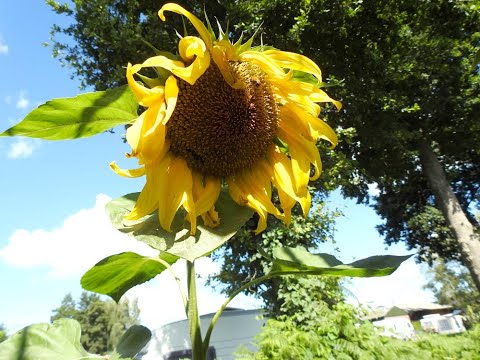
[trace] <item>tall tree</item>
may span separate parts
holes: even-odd
[[[139,309],[136,301],[130,303],[127,298],[117,304],[111,300],[104,300],[99,296],[95,294],[86,292],[82,292],[80,299],[76,302],[70,294],[67,294],[62,301],[60,306],[52,311],[51,321],[63,318],[69,318],[77,320],[80,324],[82,329],[81,342],[83,347],[89,352],[102,354],[111,351],[118,342],[125,331],[131,326],[139,323]]]
[[[235,11],[245,31],[251,31],[262,23],[268,30],[263,41],[277,47],[297,49],[316,60],[329,76],[344,80],[343,86],[332,89],[342,101],[346,110],[340,117],[332,117],[341,129],[352,129],[353,137],[339,145],[338,150],[352,163],[344,169],[354,167],[355,171],[340,173],[344,195],[356,197],[361,202],[369,202],[368,184],[376,183],[380,192],[373,205],[386,222],[378,227],[388,243],[403,241],[410,247],[417,249],[422,260],[431,261],[437,254],[448,259],[460,259],[468,268],[476,285],[480,290],[480,242],[477,223],[471,213],[472,207],[478,206],[480,170],[479,84],[478,61],[480,4],[476,0],[459,2],[431,0],[331,1],[324,0],[304,1],[271,1],[241,2]]]
[[[376,183],[380,192],[372,204],[385,222],[379,228],[388,244],[401,241],[418,250],[420,260],[431,262],[437,254],[446,259],[460,259],[468,268],[476,285],[480,289],[480,242],[477,223],[471,213],[472,207],[478,206],[480,169],[479,126],[480,107],[478,61],[480,4],[478,0],[455,1],[443,0],[261,0],[257,1],[242,1],[204,2],[208,13],[230,21],[232,34],[237,35],[242,31],[251,34],[261,26],[266,30],[262,42],[282,49],[299,51],[317,61],[329,80],[342,79],[342,85],[329,90],[335,97],[341,99],[346,110],[339,116],[330,116],[342,134],[348,134],[338,147],[336,158],[342,160],[325,175],[330,188],[341,185],[344,194],[367,203],[373,198],[368,194],[368,184]],[[54,40],[54,51],[61,50],[59,56],[73,67],[80,78],[99,89],[118,83],[126,61],[139,62],[152,53],[136,34],[141,34],[160,48],[171,49],[172,31],[157,24],[156,11],[162,3],[104,0],[74,1],[75,9],[66,8],[49,0],[56,11],[69,15],[75,20],[71,26],[63,29],[54,26],[53,32],[71,36],[76,43],[69,46]],[[199,14],[203,3],[193,1],[181,4]],[[181,23],[175,23],[174,28],[182,29]]]

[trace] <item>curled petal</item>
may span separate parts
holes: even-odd
[[[135,71],[136,67],[133,67],[129,62],[126,73],[128,83],[130,88],[136,97],[140,105],[147,107],[154,103],[163,101],[164,90],[163,86],[157,86],[153,88],[148,88],[135,81],[133,76],[139,69]]]
[[[146,171],[144,166],[139,168],[127,170],[119,168],[115,161],[114,161],[109,164],[109,165],[112,170],[117,174],[124,177],[133,178],[139,177],[145,175]]]
[[[187,17],[198,32],[201,37],[209,50],[212,46],[212,37],[210,33],[203,23],[194,15],[180,6],[176,4],[172,3],[164,4],[158,13],[158,15],[162,21],[166,21],[164,14],[165,11],[170,11]]]
[[[207,50],[204,41],[197,37],[191,36],[186,36],[181,39],[179,43],[179,51],[180,55],[184,60],[188,62],[193,60],[197,56],[204,56]]]

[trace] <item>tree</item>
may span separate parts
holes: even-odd
[[[419,259],[430,262],[438,255],[447,259],[460,259],[468,268],[476,285],[480,289],[480,242],[477,223],[470,212],[478,203],[480,165],[479,152],[479,75],[477,69],[479,46],[479,0],[458,1],[359,0],[262,0],[258,1],[243,1],[205,2],[207,13],[218,16],[219,21],[230,20],[232,36],[237,37],[242,30],[251,35],[262,24],[266,30],[262,42],[282,49],[299,51],[318,62],[330,81],[340,79],[342,85],[331,88],[331,93],[342,101],[346,110],[341,116],[329,115],[329,119],[337,124],[343,140],[334,156],[338,165],[326,168],[325,177],[327,188],[341,187],[345,195],[373,205],[385,222],[378,227],[388,244],[403,241],[408,247],[417,249]],[[54,9],[75,19],[72,25],[64,29],[54,27],[53,32],[73,37],[75,45],[69,46],[54,40],[54,53],[72,66],[83,81],[100,89],[124,81],[122,67],[128,61],[139,62],[153,52],[134,34],[140,33],[160,48],[171,49],[171,31],[164,31],[165,26],[159,27],[156,12],[162,3],[125,1],[91,0],[74,2],[75,10],[50,2]],[[182,4],[197,14],[201,13],[202,2],[187,2]],[[376,198],[369,196],[367,186],[376,183],[380,193]],[[180,22],[173,26],[181,30]]]
[[[389,0],[375,1],[265,1],[241,2],[234,12],[243,30],[251,31],[262,23],[268,30],[262,41],[276,47],[298,49],[315,60],[330,77],[344,80],[343,86],[331,89],[342,101],[346,110],[341,116],[331,117],[341,129],[352,129],[353,136],[340,144],[338,150],[349,163],[343,170],[355,169],[349,173],[332,168],[340,176],[333,176],[346,196],[356,197],[360,202],[369,203],[368,184],[376,183],[380,192],[373,205],[385,221],[379,228],[389,244],[400,241],[418,250],[420,259],[431,262],[436,255],[449,259],[460,259],[468,268],[476,285],[480,290],[480,242],[477,223],[470,212],[478,203],[480,165],[479,136],[479,74],[477,70],[479,43],[479,2]]]
[[[77,320],[80,324],[82,329],[81,342],[83,347],[90,352],[99,354],[111,351],[118,342],[125,331],[131,326],[139,323],[139,309],[136,301],[129,303],[128,299],[123,300],[118,304],[111,300],[106,301],[96,294],[86,292],[82,292],[80,299],[76,302],[71,295],[67,294],[64,298],[59,308],[54,309],[50,320],[52,321],[62,318],[69,318]]]
[[[0,324],[0,343],[1,343],[7,339],[7,331],[4,325],[2,324]]]
[[[439,304],[450,305],[457,309],[462,310],[462,314],[466,317],[468,325],[472,325],[480,322],[480,295],[476,289],[472,279],[467,269],[457,262],[446,262],[439,260],[429,272],[430,280],[424,287],[430,289],[433,293],[436,299]]]

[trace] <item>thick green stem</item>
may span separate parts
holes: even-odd
[[[193,360],[205,360],[203,349],[202,339],[200,325],[200,320],[198,312],[197,298],[196,289],[196,277],[194,265],[194,262],[187,261],[187,278],[188,296],[188,300],[187,315],[189,323],[192,352]]]

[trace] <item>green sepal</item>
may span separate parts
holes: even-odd
[[[91,136],[105,131],[119,125],[130,123],[138,117],[137,113],[138,103],[132,91],[126,85],[109,90],[83,94],[70,98],[61,98],[48,101],[31,112],[19,123],[4,132],[0,136],[24,136],[49,140],[60,140],[81,138]]]
[[[82,346],[80,341],[81,333],[80,325],[76,320],[70,319],[58,319],[51,324],[43,323],[30,325],[22,329],[0,344],[0,360],[10,360],[14,359],[21,360],[91,360],[105,359],[105,357],[88,353]]]
[[[83,275],[81,279],[81,285],[86,290],[107,295],[118,302],[125,292],[137,285],[141,284],[150,280],[165,270],[166,266],[157,259],[160,259],[170,265],[177,261],[178,257],[172,255],[167,253],[162,253],[159,258],[142,256],[132,252],[126,252],[107,257],[96,264]]]
[[[373,256],[353,262],[349,264],[344,264],[332,255],[323,253],[315,254],[309,253],[304,247],[280,247],[274,249],[271,257],[267,256],[274,263],[269,273],[279,273],[315,275],[362,277],[369,277],[384,276],[392,274],[401,264],[413,255],[399,256],[386,255],[378,256]]]
[[[116,356],[123,359],[126,358],[134,358],[145,346],[150,340],[152,336],[152,332],[146,327],[141,325],[133,325],[123,334],[117,345],[114,350],[114,354],[111,356]]]
[[[157,211],[135,222],[127,221],[124,218],[133,208],[140,193],[129,194],[113,200],[106,205],[106,210],[114,227],[120,231],[128,234],[156,249],[180,257],[189,261],[193,261],[200,257],[208,255],[232,237],[253,214],[251,209],[236,204],[230,197],[226,191],[222,191],[215,205],[220,217],[219,227],[211,228],[204,225],[200,217],[197,220],[197,227],[195,235],[190,235],[190,224],[184,219],[185,215],[180,211],[176,214],[171,227],[173,232],[168,232],[160,226]]]

